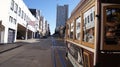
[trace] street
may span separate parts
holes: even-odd
[[[69,60],[67,59],[65,59],[65,46],[63,40],[58,40],[50,37],[46,39],[45,39],[28,40],[28,41],[21,42],[22,46],[11,50],[0,54],[0,67],[73,67]]]

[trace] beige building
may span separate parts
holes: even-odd
[[[39,29],[40,33],[40,37],[42,38],[44,36],[48,36],[49,31],[50,33],[49,25],[46,19],[42,16],[40,16],[40,24],[39,22],[40,27],[39,25],[40,31]]]

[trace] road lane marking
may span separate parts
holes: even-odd
[[[59,56],[61,64],[62,62],[62,67],[66,67],[65,60],[63,59],[61,51],[57,49]]]
[[[55,43],[55,41],[52,36],[52,55],[53,63],[54,67],[56,67],[56,60],[54,47]]]

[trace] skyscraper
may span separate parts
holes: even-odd
[[[59,30],[59,27],[64,26],[65,26],[66,21],[68,17],[68,5],[64,5],[64,6],[57,5],[57,12],[56,25],[56,30]]]

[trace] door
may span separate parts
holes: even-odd
[[[13,43],[15,38],[15,31],[11,29],[9,29],[8,32],[8,43]]]

